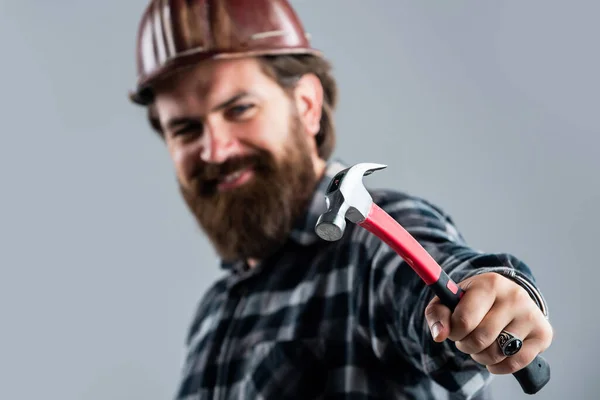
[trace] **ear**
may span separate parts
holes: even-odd
[[[300,117],[304,125],[307,134],[312,137],[316,136],[320,129],[320,123],[322,111],[323,99],[323,87],[318,77],[313,74],[305,74],[298,82],[295,88],[294,95],[297,109]]]

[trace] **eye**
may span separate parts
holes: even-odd
[[[203,125],[201,123],[197,122],[191,122],[181,126],[180,128],[173,130],[172,135],[173,137],[182,136],[188,134],[198,134],[202,133],[203,129]]]
[[[240,104],[232,107],[228,109],[226,113],[227,117],[235,119],[241,118],[248,115],[248,111],[249,111],[254,108],[254,104]]]

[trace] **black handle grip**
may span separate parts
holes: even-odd
[[[539,354],[528,366],[518,371],[513,373],[513,375],[519,383],[524,393],[529,394],[535,394],[545,386],[549,382],[551,374],[550,367],[547,361],[542,357]]]
[[[549,382],[551,374],[550,367],[547,361],[542,357],[538,355],[529,365],[513,374],[520,385],[524,393],[529,394],[535,394],[540,390]],[[448,307],[453,312],[464,292],[452,281],[444,271],[442,271],[438,280],[429,286],[435,294],[439,297],[441,302]]]

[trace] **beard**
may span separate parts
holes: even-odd
[[[295,224],[304,214],[312,198],[317,181],[309,147],[298,116],[292,113],[289,138],[282,156],[277,160],[267,151],[258,148],[252,156],[232,158],[221,164],[202,164],[198,169],[188,189],[179,183],[180,191],[189,209],[221,258],[229,262],[247,259],[265,259],[282,247]],[[249,181],[238,187],[222,192],[217,191],[219,180],[228,174],[249,167],[253,170],[253,176]]]

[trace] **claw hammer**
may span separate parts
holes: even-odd
[[[392,248],[407,263],[450,310],[454,310],[465,292],[447,274],[413,236],[409,233],[394,219],[375,203],[363,183],[363,177],[387,167],[387,165],[372,163],[358,163],[337,173],[330,182],[326,192],[327,211],[320,215],[315,226],[315,230],[318,236],[327,241],[336,241],[342,238],[346,225],[346,219],[369,231]],[[534,394],[543,388],[550,379],[550,366],[539,354],[529,365],[513,374],[526,394]]]

